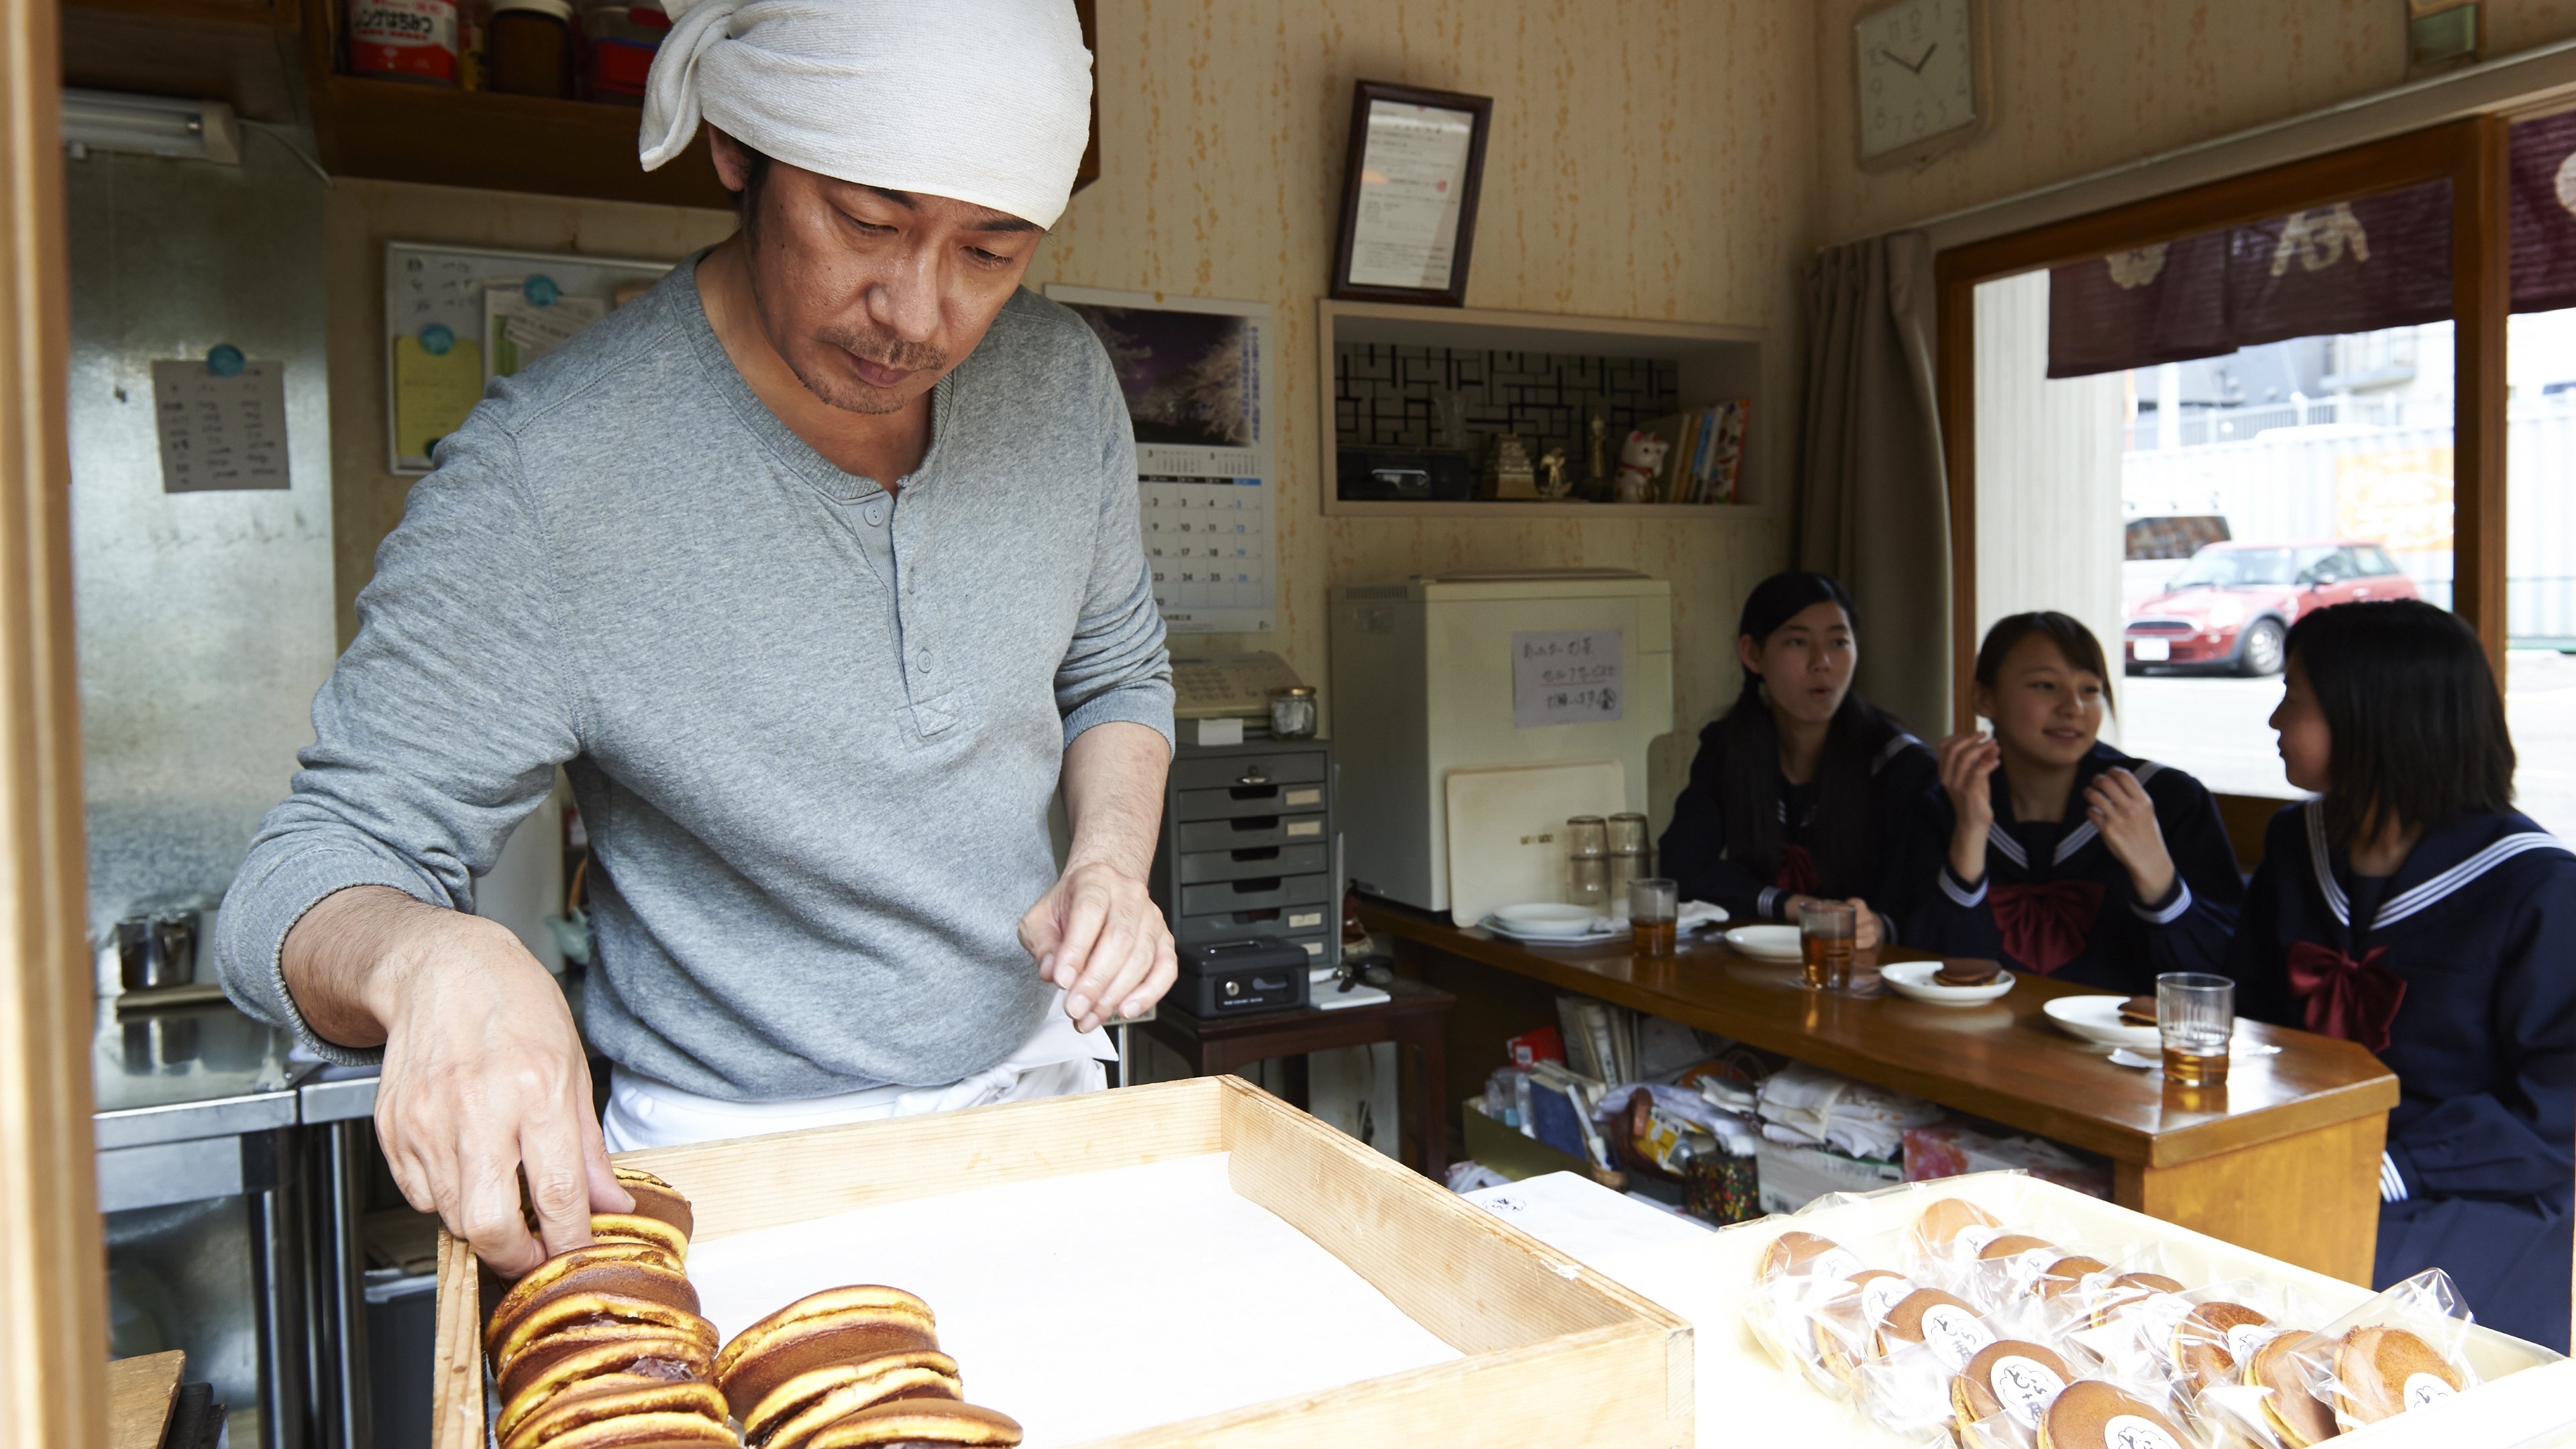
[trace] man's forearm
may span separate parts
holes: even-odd
[[[361,1049],[380,1046],[387,1040],[400,977],[423,935],[448,928],[460,914],[426,904],[390,886],[360,885],[334,892],[305,912],[284,938],[280,958],[283,977],[295,1004],[316,1033],[334,1043]]]
[[[1143,724],[1113,720],[1082,732],[1066,750],[1063,776],[1065,800],[1072,836],[1067,867],[1095,862],[1140,879],[1148,872],[1159,831],[1164,787],[1169,768],[1171,749],[1160,732]]]

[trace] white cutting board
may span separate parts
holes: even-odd
[[[1565,899],[1567,880],[1567,819],[1580,815],[1607,816],[1627,810],[1624,767],[1613,759],[1451,770],[1446,779],[1448,886],[1454,924],[1474,926],[1498,906]]]

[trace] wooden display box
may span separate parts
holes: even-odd
[[[695,1244],[894,1202],[1225,1152],[1233,1192],[1291,1224],[1463,1358],[1306,1396],[1258,1404],[1094,1441],[1094,1448],[1476,1443],[1482,1446],[1679,1448],[1693,1442],[1692,1330],[1679,1318],[1235,1076],[1148,1085],[1105,1093],[619,1156],[670,1181],[693,1200]],[[484,1441],[486,1421],[479,1273],[469,1247],[441,1234],[432,1441],[436,1449],[472,1449]],[[1211,1269],[1211,1296],[1222,1293],[1222,1270]]]
[[[1718,1230],[1690,1263],[1694,1279],[1709,1286],[1704,1300],[1687,1305],[1694,1320],[1709,1328],[1699,1338],[1701,1396],[1730,1405],[1746,1443],[1908,1449],[1917,1442],[1877,1426],[1779,1366],[1743,1317],[1762,1254],[1783,1232],[1818,1232],[1854,1250],[1868,1266],[1903,1269],[1896,1244],[1928,1204],[1947,1196],[1980,1204],[2007,1225],[2069,1248],[2109,1257],[2152,1243],[2162,1248],[2168,1270],[2191,1286],[2240,1279],[2298,1291],[2331,1321],[2373,1297],[2372,1291],[2020,1173],[1995,1172],[1917,1183],[1797,1214],[1772,1216]],[[2576,1365],[2551,1351],[2480,1325],[2470,1329],[2465,1350],[2482,1386],[2455,1399],[2332,1439],[2334,1449],[2432,1449],[2576,1442],[2535,1434],[2576,1425]]]

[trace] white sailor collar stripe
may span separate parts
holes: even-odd
[[[2383,901],[2368,927],[2376,929],[2392,925],[2433,906],[2513,857],[2535,850],[2569,851],[2566,845],[2548,832],[2520,832],[2499,838],[2470,857],[2399,894]],[[2305,813],[2312,871],[2329,908],[2339,923],[2351,928],[2348,897],[2334,877],[2326,841],[2322,798],[2307,801]]]
[[[1900,731],[1882,750],[1871,767],[1871,772],[1874,776],[1901,754],[1910,746],[1920,748],[1924,747],[1922,741],[1909,733]]]
[[[2026,872],[2029,867],[2028,857],[2021,844],[2002,828],[1999,822],[1990,822],[1988,839],[1990,845]]]

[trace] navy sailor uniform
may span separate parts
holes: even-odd
[[[2346,1037],[2372,1049],[2399,1079],[2402,1102],[2390,1113],[2374,1283],[2382,1287],[2432,1266],[2449,1272],[2481,1323],[2563,1351],[2569,1346],[2571,1197],[2576,1197],[2576,853],[2517,812],[2470,813],[2425,833],[2393,878],[2359,877],[2328,843],[2321,800],[2287,807],[2272,820],[2230,963],[2242,1015]]]
[[[1793,895],[1866,900],[1893,933],[1902,918],[1904,897],[1892,870],[1912,810],[1926,788],[1937,779],[1937,765],[1929,749],[1915,736],[1898,729],[1881,744],[1872,761],[1866,804],[1868,836],[1858,856],[1864,863],[1852,879],[1824,876],[1810,833],[1819,792],[1816,780],[1795,787],[1774,769],[1782,858],[1769,864],[1729,859],[1722,793],[1728,745],[1725,718],[1704,727],[1686,786],[1676,800],[1673,818],[1658,846],[1660,873],[1676,881],[1681,900],[1703,900],[1724,908],[1732,920],[1789,921],[1784,903]]]
[[[2131,994],[2151,993],[2159,973],[2220,970],[2245,887],[2212,795],[2182,770],[2127,756],[2098,743],[2078,765],[2064,821],[2017,821],[2003,770],[1990,777],[1995,819],[1989,830],[1986,878],[1962,882],[1947,864],[1956,811],[1945,789],[1928,790],[1907,850],[1908,867],[1928,888],[1917,892],[1907,943],[1947,955],[1993,958],[2013,969]],[[2127,868],[2114,857],[2085,813],[2085,790],[2095,777],[2113,766],[2129,769],[2147,793],[2177,875],[2162,900],[2139,901]]]

